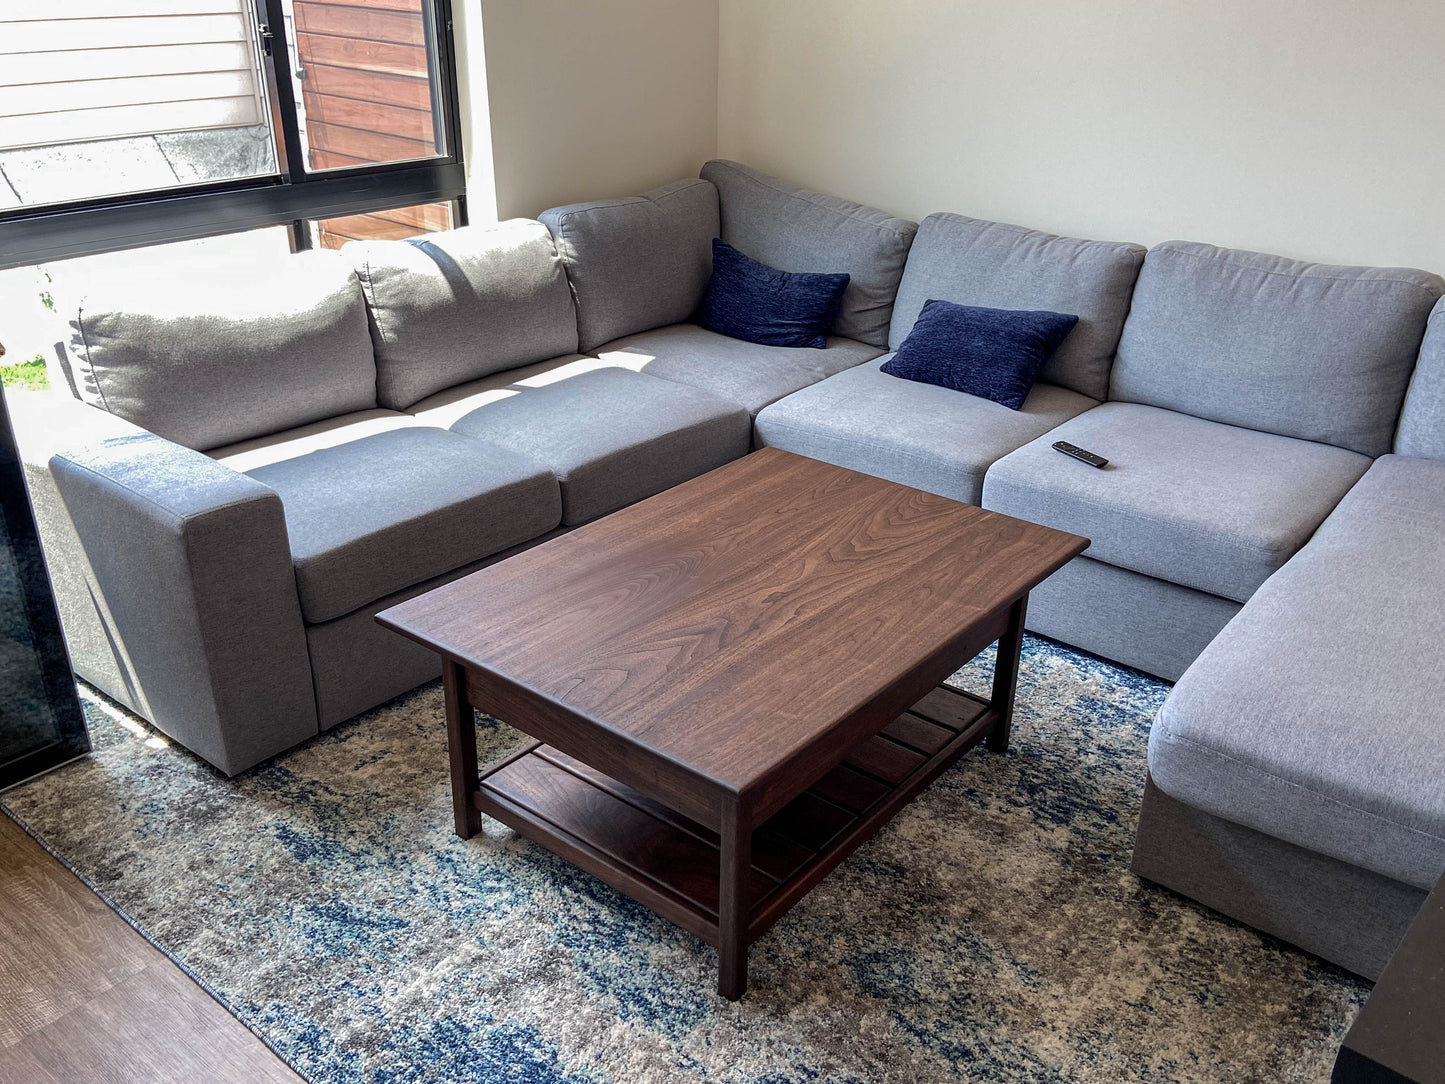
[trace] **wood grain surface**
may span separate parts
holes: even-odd
[[[467,667],[471,703],[667,802],[716,829],[728,796],[747,793],[759,823],[797,793],[799,774],[819,776],[860,740],[895,718],[1006,629],[1011,605],[1088,545],[1085,539],[775,449],[766,449],[380,614],[377,620]]]

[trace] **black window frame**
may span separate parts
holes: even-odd
[[[452,0],[435,0],[421,7],[430,25],[427,39],[434,117],[447,154],[422,160],[307,172],[293,85],[289,75],[293,62],[285,33],[282,0],[257,0],[258,36],[272,105],[278,175],[0,210],[0,270],[56,260],[227,234],[276,225],[295,227],[297,223],[430,203],[451,202],[453,225],[466,223],[465,188]]]

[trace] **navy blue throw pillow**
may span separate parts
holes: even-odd
[[[763,345],[825,348],[826,334],[837,315],[851,277],[847,273],[831,274],[780,271],[751,259],[722,240],[713,239],[713,273],[697,317],[702,326],[723,335]]]
[[[1021,408],[1040,370],[1079,321],[1077,316],[1045,311],[1006,310],[961,305],[939,300],[927,300],[912,329],[894,356],[881,367],[882,371],[898,377],[928,383],[982,397],[1016,410]]]

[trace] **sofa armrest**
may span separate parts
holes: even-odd
[[[41,443],[29,438],[22,445],[52,575],[77,672],[226,773],[232,775],[318,732],[309,661],[281,501],[270,488],[203,455],[121,422],[76,401],[61,401],[49,407],[48,440],[67,444],[40,468]],[[68,439],[88,430],[89,440],[76,446]],[[32,418],[22,426],[33,437]]]

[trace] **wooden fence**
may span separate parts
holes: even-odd
[[[302,98],[310,167],[318,169],[430,157],[445,152],[443,129],[434,116],[425,18],[420,0],[295,0],[295,35],[302,76]],[[401,238],[450,226],[450,206],[437,204],[327,220],[319,225],[321,244],[334,248],[353,238]]]

